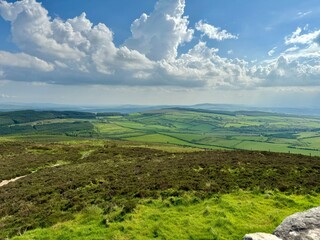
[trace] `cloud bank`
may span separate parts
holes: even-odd
[[[22,52],[12,53],[0,50],[0,80],[39,82],[66,85],[78,85],[89,84],[139,86],[160,86],[229,88],[234,89],[264,87],[275,85],[280,86],[300,86],[319,85],[320,70],[319,31],[304,33],[300,27],[283,41],[289,48],[275,59],[253,65],[243,60],[224,58],[219,55],[219,49],[211,48],[202,40],[195,37],[195,30],[199,31],[210,40],[219,41],[230,39],[237,40],[238,36],[200,20],[193,30],[189,25],[188,16],[184,16],[185,0],[159,0],[150,14],[144,13],[131,24],[131,35],[121,46],[116,46],[113,39],[114,34],[109,27],[102,23],[95,25],[88,19],[85,13],[70,19],[51,18],[45,8],[35,0],[23,0],[12,3],[0,0],[0,16],[11,24],[12,39]],[[196,44],[184,53],[179,53],[178,48],[194,39]],[[274,55],[275,50],[269,52],[270,57]]]

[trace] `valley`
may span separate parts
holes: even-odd
[[[200,149],[254,150],[292,153],[316,156],[320,156],[320,118],[315,116],[303,116],[272,113],[245,111],[232,112],[224,111],[212,111],[196,109],[169,109],[155,110],[139,113],[124,114],[116,113],[92,113],[70,112],[42,112],[32,111],[25,113],[29,118],[22,120],[18,117],[25,112],[0,113],[1,122],[0,127],[1,139],[41,140],[54,141],[73,139],[105,139],[135,142],[148,144],[152,143],[188,147]]]

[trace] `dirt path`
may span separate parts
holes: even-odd
[[[28,175],[18,177],[8,180],[4,180],[1,182],[0,183],[0,187],[2,187],[12,182],[14,182],[18,180],[27,176]]]
[[[2,187],[12,182],[14,182],[18,180],[26,177],[31,174],[33,174],[42,169],[38,169],[27,175],[21,176],[8,180],[4,180],[1,182],[0,183],[0,187]],[[68,163],[56,163],[56,164],[49,166],[48,166],[44,168],[53,167],[57,167]]]

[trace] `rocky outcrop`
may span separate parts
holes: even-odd
[[[244,240],[282,240],[274,235],[265,233],[255,233],[253,234],[249,234],[245,235]]]
[[[285,219],[276,229],[273,234],[259,233],[249,234],[245,235],[244,240],[287,240],[320,240],[320,207],[316,207],[304,212],[297,213],[290,216]]]
[[[288,217],[278,226],[274,232],[274,236],[275,235],[285,240],[320,240],[320,207],[317,207],[304,212],[297,213],[292,215]]]

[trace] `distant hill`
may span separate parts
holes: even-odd
[[[229,104],[212,104],[208,103],[192,105],[149,105],[123,105],[87,106],[83,106],[56,104],[40,104],[8,103],[0,103],[0,112],[3,111],[32,110],[45,111],[70,111],[93,112],[97,113],[100,112],[109,112],[128,113],[132,113],[148,111],[169,108],[175,108],[198,109],[220,111],[229,111],[233,112],[240,111],[254,111],[274,113],[290,114],[299,115],[320,116],[320,108],[303,108],[275,107],[260,107],[243,105]]]
[[[28,110],[24,110],[22,111],[18,111],[6,112],[0,113],[0,125],[14,124],[18,124],[37,121],[41,120],[54,119],[68,119],[73,118],[78,119],[76,118],[87,119],[92,119],[96,117],[96,115],[92,113],[83,112],[67,111],[40,111]]]

